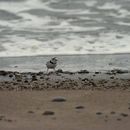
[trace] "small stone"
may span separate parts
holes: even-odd
[[[121,116],[126,117],[128,116],[128,114],[122,113],[121,112]]]
[[[110,78],[110,79],[114,79],[114,76],[113,76],[111,77]]]
[[[22,80],[18,79],[17,82],[22,82]]]
[[[111,114],[115,114],[117,112],[112,111]]]
[[[104,113],[101,112],[97,112],[96,115],[102,115]]]
[[[13,76],[13,74],[9,74],[9,77],[12,78]]]
[[[37,79],[37,78],[34,74],[32,77],[32,81],[36,81]]]
[[[10,123],[14,121],[10,119],[5,119],[5,121],[10,122]]]
[[[95,72],[95,74],[99,74],[101,72]]]
[[[56,114],[52,111],[46,111],[41,115],[46,115],[47,116]]]
[[[33,114],[35,112],[31,111],[28,111],[28,113]]]
[[[6,116],[0,116],[0,120],[3,120],[5,117]]]
[[[57,97],[53,99],[52,102],[65,102],[67,100],[63,97]]]
[[[55,72],[59,73],[63,73],[63,70],[61,69],[59,69]]]
[[[117,121],[121,121],[122,119],[121,118],[117,118]]]
[[[113,73],[118,73],[119,74],[128,73],[128,70],[115,69],[110,71]]]
[[[78,73],[80,74],[89,73],[89,71],[85,70],[80,70]]]
[[[74,72],[66,71],[64,71],[64,74],[68,74],[71,75],[76,74]]]
[[[28,83],[28,80],[25,80],[24,83]]]
[[[5,76],[9,73],[5,71],[0,71],[0,75]]]
[[[86,78],[82,79],[82,81],[89,81],[87,80],[89,79]]]
[[[77,106],[74,108],[79,109],[84,109],[86,107],[82,106]]]

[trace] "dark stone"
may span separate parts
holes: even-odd
[[[5,76],[9,73],[5,71],[0,71],[0,75]]]
[[[28,113],[33,114],[35,112],[31,111],[28,111]]]
[[[86,107],[82,106],[77,106],[74,108],[79,109],[84,109]]]
[[[37,81],[37,78],[34,74],[32,77],[32,81]]]
[[[101,112],[97,112],[96,115],[102,115],[104,113]]]
[[[95,74],[100,74],[100,72],[95,72]]]
[[[55,72],[59,73],[63,73],[63,70],[61,69],[59,69]]]
[[[81,70],[77,73],[82,74],[88,73],[87,74],[90,72],[86,70]]]
[[[112,111],[111,114],[116,114],[116,112]]]
[[[25,80],[24,83],[28,83],[28,80]]]
[[[9,119],[5,119],[5,121],[9,122],[13,122],[13,120]]]
[[[0,120],[3,120],[5,117],[6,116],[0,116]]]
[[[122,113],[121,112],[121,116],[126,117],[128,116],[128,114]]]
[[[69,71],[65,71],[62,73],[72,75],[75,73]]]
[[[9,74],[9,77],[12,78],[13,76],[13,74]]]
[[[117,121],[121,121],[122,119],[121,118],[117,118]]]
[[[89,81],[87,80],[89,79],[86,78],[82,79],[82,81]]]
[[[22,82],[22,80],[17,80],[17,82]]]
[[[110,78],[110,79],[114,79],[114,76],[113,76],[111,77]]]
[[[113,73],[118,73],[119,74],[128,73],[128,70],[115,69],[110,71]]]
[[[47,116],[56,114],[52,111],[46,111],[41,115],[46,115]]]
[[[57,97],[53,99],[52,102],[65,102],[67,100],[63,97]]]

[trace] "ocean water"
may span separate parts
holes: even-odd
[[[0,0],[0,57],[19,56],[35,56],[39,55],[64,54],[102,54],[125,53],[130,53],[130,0]]]

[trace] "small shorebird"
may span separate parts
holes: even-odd
[[[47,73],[49,69],[53,69],[55,72],[56,65],[57,67],[57,63],[58,59],[57,61],[56,57],[53,58],[49,61],[46,63],[47,71]]]

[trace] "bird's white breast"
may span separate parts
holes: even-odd
[[[58,65],[55,63],[54,64],[49,61],[46,63],[47,68],[54,68]]]

